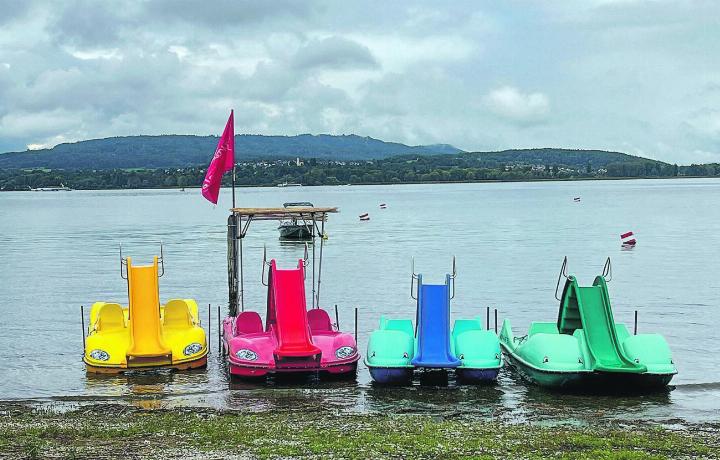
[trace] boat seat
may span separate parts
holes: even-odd
[[[411,320],[403,319],[387,319],[383,316],[381,319],[381,329],[399,331],[403,332],[407,334],[411,337],[415,337],[415,330],[413,324]]]
[[[307,314],[309,326],[312,333],[321,332],[333,332],[332,323],[330,318],[328,314],[325,310],[317,308],[309,310]]]
[[[192,326],[192,320],[188,306],[184,300],[178,299],[174,299],[169,301],[165,304],[163,316],[163,325],[166,327],[187,327]]]
[[[543,322],[538,322],[536,321],[531,323],[528,333],[529,336],[540,333],[555,334],[559,334],[557,323]]]
[[[457,319],[455,322],[452,335],[457,336],[467,331],[476,330],[482,331],[483,329],[482,325],[479,319]]]
[[[106,303],[99,309],[96,325],[96,329],[99,331],[109,331],[123,329],[125,328],[125,320],[122,307],[116,303]]]
[[[244,334],[260,333],[264,331],[261,317],[257,312],[251,311],[243,312],[238,315],[235,321],[235,335]]]

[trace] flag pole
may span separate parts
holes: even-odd
[[[233,163],[232,178],[232,208],[235,208],[236,206],[235,193],[235,166]]]
[[[231,115],[233,119],[233,133],[232,131],[233,136],[232,140],[233,150],[233,159],[232,180],[232,206],[233,210],[236,207],[235,188],[236,172],[234,152],[234,110],[231,110]]]

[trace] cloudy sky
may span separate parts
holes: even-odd
[[[219,134],[231,107],[236,110],[236,132],[291,135],[302,133],[358,134],[412,144],[447,143],[469,150],[539,147],[595,148],[617,150],[678,163],[720,161],[720,1],[639,1],[625,0],[397,2],[205,1],[162,0],[113,2],[0,0],[0,151],[36,148],[89,138],[139,134]]]

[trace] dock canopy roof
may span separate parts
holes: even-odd
[[[276,208],[232,208],[231,213],[237,216],[245,216],[252,217],[253,220],[272,220],[292,218],[292,217],[309,220],[320,220],[330,213],[338,213],[338,207],[298,207]]]

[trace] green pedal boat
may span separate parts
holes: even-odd
[[[448,274],[444,284],[434,285],[423,283],[422,275],[412,274],[411,295],[417,301],[416,328],[411,319],[389,319],[382,315],[379,328],[370,335],[365,363],[374,381],[383,384],[399,384],[410,383],[416,370],[453,370],[460,381],[471,383],[494,382],[503,363],[499,340],[494,332],[483,328],[479,318],[456,320],[451,332],[450,327],[450,302],[454,295],[455,264],[453,260],[453,275]]]
[[[625,325],[615,323],[608,293],[607,283],[611,278],[611,266],[608,258],[601,276],[596,277],[592,286],[584,287],[579,286],[575,277],[566,275],[567,259],[564,260],[556,288],[556,297],[560,302],[558,322],[532,322],[526,336],[514,337],[509,320],[503,322],[500,335],[500,343],[508,359],[508,364],[524,378],[532,383],[551,388],[571,388],[596,387],[611,391],[630,391],[666,387],[677,372],[668,344],[660,334],[641,334],[631,335]],[[566,278],[562,296],[557,296],[562,276]]]

